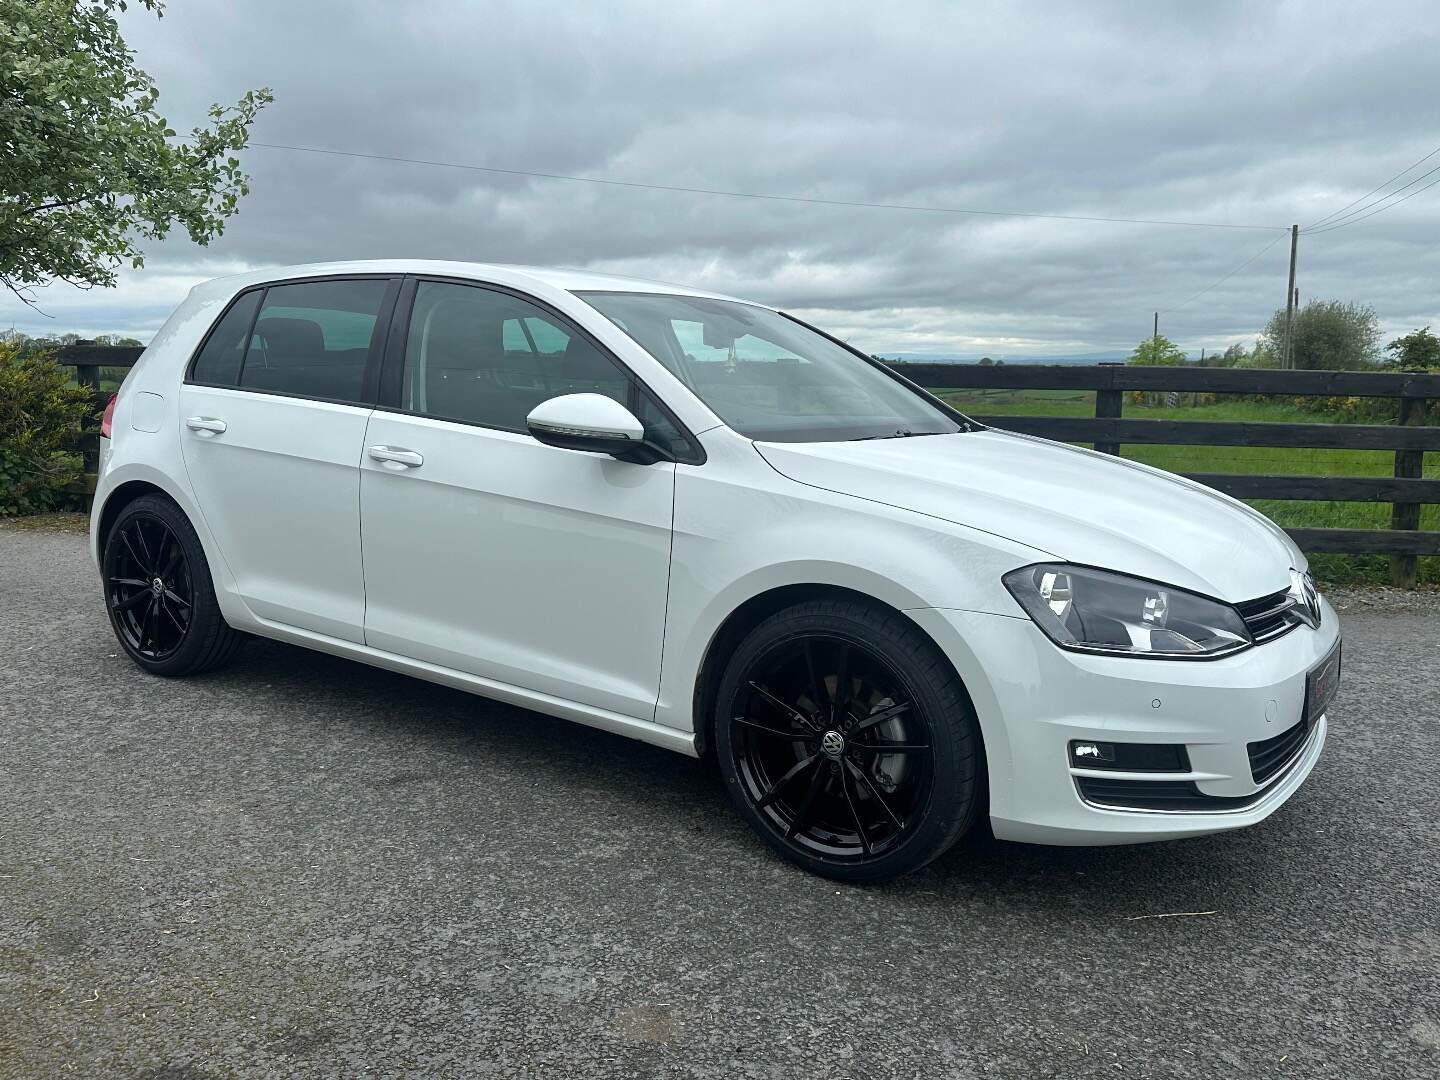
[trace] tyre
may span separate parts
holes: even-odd
[[[950,848],[969,828],[983,799],[983,753],[977,723],[961,681],[924,633],[900,616],[857,601],[799,603],[766,619],[744,638],[727,665],[718,690],[714,730],[718,762],[731,798],[740,813],[779,854],[814,873],[849,882],[879,882],[920,868]]]
[[[162,676],[184,676],[216,668],[230,660],[244,636],[227,625],[219,609],[206,556],[194,529],[179,507],[165,496],[145,495],[124,506],[112,524],[105,540],[102,562],[107,611],[117,639],[129,657],[146,671]]]

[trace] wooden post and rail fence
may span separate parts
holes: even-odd
[[[1440,374],[1104,365],[996,365],[896,363],[896,369],[921,386],[933,389],[1074,390],[1095,392],[1094,417],[997,416],[973,415],[976,420],[994,427],[1066,442],[1087,443],[1099,451],[1118,455],[1125,444],[1264,447],[1393,451],[1393,476],[1187,473],[1191,478],[1240,499],[1371,502],[1392,504],[1389,529],[1295,528],[1286,530],[1306,553],[1378,553],[1390,556],[1394,584],[1414,587],[1419,555],[1440,555],[1440,530],[1421,530],[1421,505],[1440,503],[1440,480],[1422,476],[1425,451],[1440,453],[1440,425],[1425,425],[1427,401],[1440,400]],[[1122,415],[1126,393],[1136,392],[1388,398],[1398,400],[1399,424],[1366,424],[1127,419]],[[75,368],[77,381],[91,388],[100,408],[107,396],[100,391],[100,369],[132,367],[142,349],[125,347],[71,346],[60,349],[57,362]],[[90,488],[98,459],[98,434],[88,433],[81,444]]]

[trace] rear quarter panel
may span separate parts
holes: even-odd
[[[221,609],[233,626],[253,622],[251,615],[235,596],[233,580],[223,556],[201,516],[185,468],[179,441],[178,393],[189,357],[234,294],[247,283],[230,284],[222,279],[195,287],[169,317],[129,373],[119,390],[112,422],[112,436],[101,464],[90,520],[90,548],[98,571],[105,537],[100,535],[100,523],[109,500],[128,483],[139,482],[156,487],[179,505],[196,530],[210,564]],[[142,425],[147,431],[136,427],[135,403],[142,392],[160,398],[159,403],[147,399]]]

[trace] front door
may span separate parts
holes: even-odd
[[[366,403],[366,371],[377,362],[388,290],[399,286],[384,279],[330,280],[263,286],[239,296],[210,335],[180,393],[180,436],[187,470],[199,507],[247,606],[262,619],[356,642],[363,642],[364,589],[359,534],[359,461],[371,406]]]
[[[361,467],[361,526],[366,593],[366,643],[373,647],[636,718],[651,718],[657,696],[670,560],[675,464],[638,465],[543,445],[525,432],[525,417],[541,401],[565,393],[598,391],[633,407],[637,389],[615,361],[562,318],[511,292],[449,282],[419,281],[406,334],[397,410],[378,409],[369,421]]]

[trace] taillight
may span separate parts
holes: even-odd
[[[107,401],[102,414],[100,431],[101,437],[110,438],[112,434],[113,415],[117,400],[118,394],[112,394]]]

